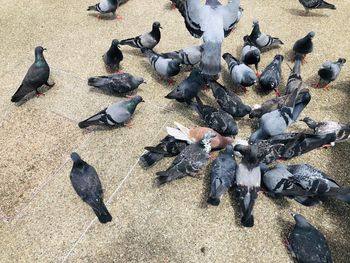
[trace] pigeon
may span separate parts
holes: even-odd
[[[151,146],[145,147],[145,150],[147,150],[147,152],[143,154],[140,158],[140,162],[139,162],[142,167],[149,167],[153,165],[164,157],[170,157],[177,156],[187,145],[187,143],[183,141],[179,140],[178,140],[172,136],[168,135],[160,141],[160,143],[155,146]]]
[[[249,65],[254,65],[256,70],[256,75],[258,78],[260,74],[258,69],[258,65],[260,61],[261,53],[260,49],[253,44],[250,40],[248,35],[247,35],[243,37],[244,43],[242,50],[240,59],[244,64]]]
[[[97,17],[100,18],[100,14],[102,14],[113,13],[114,17],[116,15],[116,11],[119,6],[120,2],[120,0],[102,0],[101,2],[94,5],[88,7],[87,11],[96,11],[99,13]],[[119,19],[122,17],[116,16],[117,19]]]
[[[187,142],[189,144],[196,143],[200,141],[206,133],[211,132],[211,133],[216,135],[211,141],[211,149],[214,150],[223,149],[228,145],[233,143],[233,139],[230,137],[226,137],[221,135],[212,129],[207,127],[198,127],[188,128],[179,123],[175,122],[174,123],[177,128],[167,127],[166,128],[168,134],[179,140]]]
[[[116,127],[120,126],[125,125],[129,122],[138,104],[143,101],[142,96],[135,96],[129,99],[120,101],[113,104],[98,113],[87,119],[79,123],[78,126],[81,128],[86,128],[92,125],[102,125],[110,127]]]
[[[112,217],[108,211],[103,201],[103,191],[101,183],[95,168],[90,165],[81,159],[81,157],[75,152],[71,153],[71,158],[73,162],[73,166],[70,173],[70,178],[73,188],[83,201],[87,203],[91,207],[101,223],[106,223],[112,221]]]
[[[209,197],[207,201],[210,205],[218,206],[223,195],[231,188],[235,181],[235,174],[237,165],[234,156],[234,150],[232,144],[229,144],[224,151],[222,151],[219,155],[213,162],[211,169],[210,176],[211,188]]]
[[[193,66],[199,63],[201,59],[201,55],[202,47],[200,46],[194,46],[190,47],[175,51],[161,54],[163,57],[175,59],[181,62],[182,63],[180,64]]]
[[[260,118],[259,123],[259,127],[250,137],[249,142],[254,143],[258,141],[258,140],[262,140],[267,139],[272,136],[282,134],[291,124],[295,122],[293,117],[295,106],[296,99],[300,89],[296,89],[293,94],[289,96],[285,102],[285,105],[280,108],[268,113],[266,113]]]
[[[311,118],[310,117],[306,117],[301,120],[301,121],[305,122],[308,126],[309,128],[314,130],[314,134],[320,135],[324,134],[335,133],[336,135],[336,142],[344,141],[350,139],[350,125],[348,124],[343,124],[333,121],[327,121],[317,122]],[[335,142],[331,142],[331,145],[334,146]]]
[[[242,161],[238,164],[236,172],[236,186],[237,192],[240,202],[241,209],[243,213],[241,220],[242,225],[246,227],[253,227],[254,225],[253,207],[258,196],[258,191],[260,190],[261,178],[261,171],[259,166],[258,147],[255,145],[251,146],[247,146],[238,144],[233,149],[243,155]]]
[[[178,60],[170,58],[163,57],[162,55],[158,54],[151,49],[142,49],[142,51],[147,57],[153,69],[160,75],[166,78],[170,78],[176,75],[180,72],[181,68],[180,62]],[[169,80],[171,81],[169,83],[174,81]]]
[[[233,117],[243,117],[251,112],[251,107],[243,103],[239,96],[229,92],[226,88],[217,82],[215,81],[210,81],[209,83],[209,87],[210,87],[217,102],[220,106],[222,110],[226,111],[228,113]]]
[[[276,38],[261,32],[260,29],[259,22],[258,20],[254,20],[253,23],[253,29],[250,35],[249,34],[249,39],[254,45],[260,49],[268,49],[272,48],[277,47],[284,44],[279,38]]]
[[[282,96],[273,98],[266,101],[261,105],[257,105],[258,107],[253,109],[250,113],[249,116],[251,118],[260,118],[265,114],[281,108],[284,106],[289,97],[293,96],[293,94],[289,94]],[[294,109],[293,114],[293,119],[295,122],[298,118],[303,109],[307,106],[311,99],[311,95],[308,89],[304,88],[300,90],[296,100]]]
[[[293,47],[293,51],[296,57],[299,56],[301,56],[303,60],[305,59],[306,55],[312,52],[313,50],[313,44],[312,39],[314,38],[315,34],[315,32],[311,31],[304,37],[296,41]]]
[[[194,68],[188,78],[187,78],[183,81],[172,91],[167,95],[166,94],[165,98],[170,99],[174,99],[179,102],[184,102],[188,104],[189,105],[191,104],[192,100],[205,85],[206,81],[201,72],[198,68]]]
[[[297,262],[324,263],[331,263],[333,262],[330,250],[326,239],[322,233],[309,223],[307,221],[302,215],[298,214],[292,214],[296,223],[293,229],[288,238],[288,249],[293,257]]]
[[[281,55],[276,55],[271,63],[265,68],[260,77],[259,82],[261,88],[264,92],[273,90],[275,91],[277,96],[281,96],[280,95],[278,87],[280,83],[282,71],[281,66],[284,59],[285,58]]]
[[[120,63],[123,59],[123,55],[120,49],[119,48],[119,40],[115,39],[114,39],[109,49],[103,56],[103,60],[107,69],[110,71],[118,71],[120,67]]]
[[[302,60],[301,56],[296,56],[295,58],[293,70],[292,68],[287,82],[285,93],[286,94],[290,94],[302,84],[301,69]]]
[[[330,82],[336,80],[340,73],[342,66],[346,63],[346,59],[342,58],[339,58],[336,62],[332,62],[328,61],[324,63],[320,69],[319,68],[318,74],[320,78],[318,83],[316,84],[316,88],[321,87],[325,85],[325,88],[327,88]]]
[[[119,44],[122,45],[127,45],[136,48],[144,48],[153,49],[159,42],[161,38],[161,34],[160,29],[162,29],[162,28],[159,22],[154,22],[152,26],[152,31],[150,32],[145,33],[136,37],[127,39],[121,40]]]
[[[193,102],[193,104],[192,104],[202,118],[210,128],[214,129],[214,130],[222,135],[229,136],[233,136],[237,134],[238,134],[238,129],[237,124],[231,115],[224,111],[220,109],[217,109],[208,105],[204,105],[198,96],[196,98],[197,103]]]
[[[191,144],[184,149],[175,159],[172,163],[170,167],[165,171],[157,172],[156,174],[158,177],[158,183],[161,185],[174,180],[180,178],[187,176],[192,176],[205,166],[208,162],[210,156],[209,154],[211,150],[211,140],[215,135],[209,132],[205,134],[202,140],[196,143]]]
[[[51,87],[55,84],[49,85],[48,81],[50,73],[50,69],[44,57],[43,52],[46,49],[40,46],[35,48],[35,62],[31,66],[27,72],[20,86],[11,99],[11,102],[18,102],[22,100],[26,95],[34,91],[36,91],[37,96],[44,95],[37,90],[44,85]]]
[[[308,14],[310,9],[331,9],[335,10],[336,9],[335,5],[325,2],[327,1],[319,0],[299,0],[299,1],[303,6],[305,8],[306,14]]]
[[[332,196],[338,199],[346,202],[350,202],[350,192],[349,188],[341,188],[336,181],[329,177],[321,171],[307,164],[302,164],[286,166],[287,165],[279,164],[275,166],[275,167],[264,172],[263,177],[263,182],[268,191],[268,195],[271,197],[279,197],[286,196],[295,200],[301,204],[307,206],[315,205],[319,203],[329,196]]]
[[[264,158],[263,162],[268,164],[275,160],[287,160],[301,155],[323,146],[328,145],[336,140],[336,133],[323,134],[319,135],[315,134],[299,133],[284,133],[279,135],[273,136],[266,141],[260,141],[272,146],[274,151],[268,156],[268,159]],[[273,147],[275,145],[279,147]],[[282,145],[282,147],[279,146]]]
[[[231,78],[234,84],[237,86],[243,87],[244,90],[246,90],[246,87],[252,86],[256,83],[257,79],[256,75],[252,69],[235,58],[230,54],[228,53],[223,53],[223,58],[226,62],[227,63]]]
[[[186,27],[192,36],[198,38],[202,37],[204,42],[202,46],[203,50],[200,64],[200,68],[203,74],[209,78],[218,76],[221,70],[221,48],[223,40],[231,33],[240,19],[243,10],[239,7],[240,1],[238,0],[231,0],[228,4],[223,6],[218,0],[206,0],[205,5],[202,5],[200,1],[196,0],[187,0],[184,5],[179,4],[177,3],[182,1],[174,0],[181,14],[184,18]]]
[[[127,93],[134,90],[138,88],[140,84],[146,83],[142,77],[136,77],[130,74],[126,73],[122,73],[120,74],[114,74],[106,76],[104,76],[92,77],[88,79],[88,85],[91,86],[104,90],[112,94],[114,94],[118,95]]]

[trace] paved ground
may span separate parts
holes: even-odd
[[[335,262],[349,262],[350,212],[348,205],[333,201],[311,208],[305,208],[291,201],[274,201],[260,195],[255,208],[256,226],[251,229],[243,229],[238,222],[239,214],[235,199],[227,194],[218,208],[207,206],[208,184],[207,169],[196,178],[186,178],[160,188],[154,187],[154,172],[166,168],[171,160],[165,160],[149,170],[143,170],[137,163],[144,146],[155,143],[165,135],[165,126],[176,120],[187,125],[203,124],[193,112],[163,98],[171,88],[157,78],[139,52],[124,47],[123,70],[145,78],[149,84],[141,86],[138,92],[147,101],[136,110],[133,129],[123,128],[117,130],[85,131],[78,129],[77,122],[119,99],[90,90],[86,84],[88,76],[106,74],[100,57],[114,38],[126,38],[149,30],[153,21],[158,20],[163,25],[162,40],[155,50],[170,51],[201,42],[189,36],[177,11],[170,11],[168,0],[130,1],[118,11],[125,21],[99,21],[84,10],[93,2],[87,0],[71,1],[36,0],[24,1],[12,1],[0,0],[3,12],[0,18],[1,87],[0,92],[0,166],[1,170],[0,185],[1,202],[0,207],[0,262],[263,262],[291,262],[290,258],[282,242],[292,225],[291,210],[302,213],[328,237]],[[319,66],[327,59],[335,60],[342,55],[350,60],[350,28],[344,25],[349,19],[350,4],[346,1],[332,0],[338,7],[337,11],[318,11],[307,17],[299,15],[302,9],[297,0],[289,1],[267,0],[242,0],[244,15],[236,31],[225,42],[224,50],[237,55],[243,35],[250,32],[253,18],[259,18],[263,30],[282,39],[286,43],[283,48],[264,53],[261,65],[262,69],[276,53],[287,54],[295,40],[312,30],[316,31],[315,50],[302,70],[307,84],[313,83]],[[72,164],[69,157],[72,150],[78,151],[82,157],[96,168],[100,175],[105,191],[105,198],[113,218],[112,224],[99,225],[90,209],[80,201],[70,184],[69,173]],[[339,79],[330,91],[312,89],[312,100],[304,114],[320,119],[331,119],[349,123],[349,104],[350,65],[346,65]],[[10,97],[16,90],[33,59],[33,48],[40,44],[48,49],[45,55],[52,70],[52,79],[57,83],[44,97],[34,98],[19,107],[10,103]],[[350,185],[349,172],[349,143],[343,143],[330,150],[318,150],[291,162],[306,162],[318,167],[337,179],[342,185]],[[249,105],[264,101],[274,94],[262,97],[253,90],[241,96]],[[250,134],[252,122],[247,119],[240,121],[241,132],[238,137],[245,138]],[[225,85],[231,86],[226,67],[223,76]],[[288,66],[283,64],[284,83],[289,73]],[[175,78],[178,82],[185,78],[186,72]],[[211,101],[211,94],[206,94],[206,100]],[[298,124],[293,130],[304,127]]]

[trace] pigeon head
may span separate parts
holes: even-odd
[[[279,54],[275,56],[274,59],[275,60],[280,61],[278,62],[282,63],[284,59],[284,56]]]
[[[132,80],[133,84],[137,85],[137,86],[143,83],[146,84],[148,83],[141,77],[133,77]]]
[[[173,60],[169,62],[168,68],[169,76],[174,76],[178,74],[180,72],[181,68],[181,62],[177,60],[173,59]]]
[[[134,102],[136,105],[140,103],[141,102],[145,102],[141,96],[137,95],[133,97],[132,97],[130,101]]]
[[[43,62],[44,61],[45,61],[43,54],[43,51],[46,50],[46,49],[40,46],[39,46],[35,48],[35,59],[36,63],[40,63],[39,64]]]
[[[232,121],[229,121],[227,126],[226,133],[232,135],[237,135],[238,133],[237,125]]]
[[[242,82],[243,85],[249,87],[256,83],[257,79],[256,75],[253,71],[249,70],[250,71],[246,71],[246,75],[245,73],[243,77],[244,79]]]
[[[263,113],[261,108],[256,108],[258,109],[254,109],[250,112],[249,117],[249,118],[253,119],[251,118],[260,118],[262,116],[262,112]]]
[[[234,148],[232,144],[228,144],[225,149],[224,152],[226,154],[228,154],[234,158]]]
[[[346,59],[344,58],[339,58],[337,61],[338,63],[342,65],[346,63]]]
[[[315,33],[316,32],[312,31],[308,33],[307,36],[310,40],[311,39],[315,36]]]
[[[162,30],[162,27],[160,23],[161,22],[155,21],[157,22],[154,22],[152,27],[154,28],[152,29],[157,29],[161,28]]]
[[[239,61],[229,53],[224,53],[222,57],[226,62],[226,63],[230,64],[228,63],[235,63],[237,66],[239,63]]]
[[[114,39],[112,42],[112,46],[120,48],[120,44],[119,46],[120,42],[118,39]]]
[[[311,118],[310,117],[306,117],[300,120],[301,121],[302,121],[306,123],[311,129],[315,129],[317,127],[317,123]]]
[[[74,152],[72,153],[71,154],[71,158],[73,162],[77,162],[77,161],[81,160],[81,158],[78,153]]]
[[[305,217],[299,214],[296,214],[292,213],[292,217],[293,216],[296,223],[296,226],[304,228],[306,228],[310,227],[310,225],[307,221]]]
[[[259,20],[258,19],[254,19],[253,22],[253,23],[252,27],[256,27],[254,26],[259,25]]]
[[[42,47],[42,46],[38,46],[35,48],[35,52],[36,56],[38,54],[43,54],[43,51],[47,49],[45,48]]]

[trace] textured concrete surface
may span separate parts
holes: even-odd
[[[154,186],[155,172],[165,169],[172,160],[167,158],[148,170],[140,168],[137,161],[145,146],[158,142],[165,134],[165,127],[177,121],[189,126],[204,124],[191,109],[163,98],[172,88],[151,71],[147,60],[136,50],[124,46],[122,70],[145,78],[148,85],[141,85],[137,92],[147,101],[136,110],[132,129],[126,128],[107,130],[90,129],[83,132],[77,125],[79,121],[102,109],[120,98],[103,94],[88,87],[86,81],[89,76],[106,74],[101,58],[113,39],[131,37],[150,30],[153,21],[160,21],[163,27],[161,41],[156,51],[170,51],[201,43],[189,35],[178,12],[169,10],[169,0],[128,1],[118,12],[125,20],[98,20],[84,10],[93,2],[86,0],[72,1],[34,0],[17,2],[0,0],[3,12],[0,18],[0,51],[1,59],[0,119],[1,167],[0,185],[0,262],[266,262],[292,262],[283,242],[293,224],[290,211],[303,213],[328,238],[335,262],[348,262],[350,231],[349,225],[350,215],[349,207],[337,201],[329,201],[321,206],[307,208],[289,200],[272,200],[260,195],[255,208],[256,224],[253,229],[243,229],[239,223],[239,212],[233,192],[225,195],[219,207],[207,206],[209,166],[194,178],[185,178],[160,188]],[[223,50],[238,56],[243,36],[250,32],[253,18],[259,18],[262,31],[283,39],[284,47],[263,53],[260,68],[264,68],[276,54],[284,54],[288,64],[288,55],[294,41],[313,29],[316,33],[315,50],[301,70],[307,86],[315,83],[318,67],[326,60],[335,60],[339,57],[350,59],[350,29],[343,24],[349,20],[350,3],[344,1],[332,0],[337,7],[336,11],[323,10],[314,12],[309,16],[302,16],[303,9],[297,1],[258,0],[242,0],[244,15],[235,32],[225,40]],[[99,224],[91,210],[77,196],[70,184],[69,173],[72,165],[69,156],[72,150],[78,151],[82,157],[98,170],[105,192],[105,200],[114,220],[106,225]],[[330,91],[311,89],[312,99],[303,116],[349,122],[349,106],[350,66],[346,63],[340,76]],[[51,78],[57,84],[44,97],[33,98],[20,106],[12,105],[9,99],[18,87],[33,59],[33,48],[40,44],[48,49],[45,55],[52,71]],[[349,143],[342,143],[329,150],[317,150],[287,163],[305,162],[316,166],[338,180],[341,185],[349,185]],[[253,88],[246,94],[236,90],[249,105],[263,102],[274,95],[258,95]],[[239,120],[240,138],[247,138],[256,123],[246,119]],[[222,83],[233,89],[223,60]],[[289,72],[288,65],[283,63],[283,84],[287,80]],[[203,93],[202,98],[208,103],[214,103],[211,93]],[[298,124],[290,128],[291,131],[306,129],[304,125]],[[179,82],[187,76],[186,71],[174,78]]]

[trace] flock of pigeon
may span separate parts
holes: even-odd
[[[215,0],[207,0],[203,6],[199,0],[171,0],[174,7],[178,9],[184,19],[186,27],[192,36],[203,39],[203,45],[185,48],[174,52],[156,53],[153,49],[161,39],[160,22],[154,22],[151,31],[138,36],[122,40],[113,40],[109,49],[103,56],[103,61],[111,75],[88,78],[88,85],[98,88],[115,95],[124,95],[137,89],[145,80],[119,71],[123,56],[120,46],[125,45],[138,49],[147,57],[151,66],[156,73],[173,84],[172,77],[180,73],[182,66],[190,67],[191,74],[164,98],[175,100],[196,111],[208,127],[188,127],[175,122],[176,128],[167,127],[168,135],[157,145],[144,148],[148,151],[141,156],[140,163],[143,167],[150,167],[164,157],[176,157],[168,169],[157,173],[157,182],[161,185],[186,176],[193,176],[213,159],[210,151],[223,149],[212,163],[210,175],[211,185],[208,203],[215,206],[219,205],[221,197],[232,187],[236,190],[242,213],[241,222],[244,227],[254,226],[253,207],[259,191],[263,191],[271,198],[289,197],[306,206],[315,205],[330,197],[350,203],[350,189],[342,187],[334,180],[318,169],[307,164],[291,165],[278,164],[274,166],[269,165],[278,160],[287,160],[326,145],[332,145],[350,138],[350,125],[329,121],[316,122],[308,117],[302,119],[313,131],[309,133],[285,133],[286,129],[299,120],[299,116],[311,100],[309,89],[302,83],[301,68],[306,55],[312,53],[315,32],[310,32],[304,37],[296,41],[293,47],[294,65],[292,69],[283,96],[278,89],[281,80],[281,65],[284,59],[283,55],[277,54],[271,63],[260,73],[259,64],[263,51],[285,44],[279,39],[261,32],[258,20],[254,20],[252,32],[244,37],[240,60],[228,53],[222,55],[221,44],[236,26],[243,13],[239,0],[232,0],[226,6]],[[299,262],[333,262],[325,237],[300,214],[293,214],[296,224],[288,239],[288,248],[295,259]],[[103,202],[103,192],[100,180],[95,169],[84,161],[75,152],[70,155],[74,163],[70,176],[73,187],[82,200],[90,205],[101,223],[107,223],[113,219]],[[127,126],[138,104],[143,101],[141,96],[136,95],[113,104],[89,118],[78,123],[80,128],[86,128],[92,125],[102,125],[112,127]],[[35,63],[30,67],[21,85],[12,97],[11,102],[21,102],[33,91],[40,95],[39,88],[44,85],[51,86],[48,82],[50,69],[43,55],[44,47],[35,47]],[[226,61],[233,85],[245,89],[257,83],[262,92],[275,91],[277,96],[254,108],[244,104],[240,98],[217,81],[221,71],[221,57]],[[340,57],[336,62],[326,61],[318,71],[319,79],[316,88],[328,87],[329,83],[336,80],[346,60]],[[260,121],[258,127],[251,135],[248,142],[233,143],[232,137],[240,133],[236,120],[247,115]],[[101,2],[88,8],[100,14],[115,13],[119,5],[127,1],[113,0],[102,0]],[[306,10],[322,8],[335,9],[334,5],[329,4],[322,0],[299,0]],[[210,88],[218,104],[218,108],[204,104],[199,96],[201,90]],[[241,158],[240,163],[236,162],[235,156]],[[249,67],[254,66],[256,72]]]

